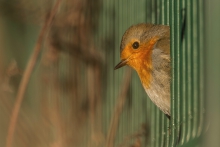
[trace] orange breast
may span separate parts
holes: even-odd
[[[144,55],[137,61],[137,65],[139,66],[136,70],[138,74],[143,85],[147,88],[151,87],[150,86],[150,83],[152,74],[151,70],[152,72],[152,56],[151,58],[152,51],[149,51],[148,53]]]
[[[143,52],[143,56],[141,56],[141,60],[138,62],[140,62],[140,66],[139,70],[137,70],[139,76],[141,80],[141,81],[145,88],[150,88],[150,84],[152,77],[152,69],[153,71],[152,62],[152,51],[155,44],[158,40],[158,37],[155,37],[151,39],[148,43],[144,44],[143,48],[144,54]]]
[[[140,44],[140,45],[139,49],[135,50],[128,46],[127,45],[125,49],[122,53],[123,57],[127,57],[129,60],[127,64],[136,70],[139,76],[142,83],[145,87],[145,88],[149,88],[150,86],[151,79],[152,73],[151,71],[153,70],[152,63],[152,50],[154,46],[158,39],[158,37],[155,37],[151,39],[151,40],[146,43]]]

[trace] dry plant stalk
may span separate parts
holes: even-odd
[[[53,129],[53,139],[56,145],[57,140],[63,139],[63,142],[61,146],[90,146],[95,147],[103,146],[104,140],[102,131],[101,116],[102,92],[101,79],[102,65],[104,62],[99,50],[99,49],[94,42],[94,29],[97,25],[98,20],[94,22],[94,16],[98,16],[93,11],[97,11],[99,0],[93,1],[93,2],[82,0],[66,0],[63,4],[60,13],[56,17],[51,28],[48,41],[48,48],[42,61],[42,84],[47,87],[42,89],[41,99],[42,103],[41,105],[43,117],[49,119],[50,125],[55,126]],[[59,120],[51,117],[52,113],[57,113],[63,124],[57,125]],[[57,97],[47,95],[47,93],[57,93]],[[62,129],[63,133],[61,138],[58,133]],[[52,105],[58,105],[59,107],[50,108],[52,102]],[[60,112],[64,111],[65,111],[65,116]],[[60,77],[66,77],[61,80]],[[59,74],[61,70],[63,74]]]
[[[26,90],[30,77],[36,64],[37,59],[39,56],[39,52],[40,54],[42,43],[43,45],[44,38],[50,27],[53,19],[60,5],[61,1],[62,0],[57,0],[46,21],[43,27],[42,28],[35,46],[32,54],[30,58],[27,66],[24,72],[21,82],[19,86],[18,92],[17,94],[14,108],[12,112],[11,118],[9,124],[8,134],[6,140],[6,147],[11,147],[13,139],[13,137],[17,120],[21,104],[23,100],[24,94]]]
[[[106,141],[106,147],[112,147],[114,146],[115,138],[116,135],[119,122],[119,119],[123,110],[125,102],[126,102],[126,98],[130,83],[131,79],[131,73],[132,73],[130,68],[127,68],[126,72],[125,70],[124,78],[121,85],[121,89],[118,97],[118,101],[115,107],[115,109],[112,117],[111,120],[110,124]]]
[[[126,136],[122,142],[122,143],[119,144],[118,147],[123,147],[128,146],[130,147],[128,144],[130,140],[135,139],[133,145],[132,143],[131,147],[140,147],[142,144],[141,138],[143,137],[147,137],[148,136],[147,132],[148,128],[147,128],[146,124],[142,124],[140,129],[136,132],[133,134]]]

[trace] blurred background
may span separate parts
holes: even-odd
[[[7,147],[118,147],[168,147],[185,146],[189,147],[200,146],[209,146],[214,147],[219,145],[220,127],[220,108],[219,77],[220,73],[219,58],[220,53],[219,46],[219,27],[220,23],[218,1],[188,0],[103,0],[46,0],[31,1],[25,0],[0,0],[0,147]],[[122,35],[129,26],[143,22],[169,25],[171,29],[172,83],[171,87],[172,115],[170,120],[149,100],[136,73],[128,67],[114,71],[114,67],[120,60],[120,43]]]

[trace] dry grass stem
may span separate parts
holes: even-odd
[[[24,72],[21,82],[19,86],[18,92],[17,94],[14,108],[12,112],[11,119],[9,123],[8,136],[7,134],[6,143],[6,147],[11,147],[12,145],[13,137],[17,120],[20,108],[29,80],[33,70],[36,64],[37,59],[41,50],[41,46],[42,46],[44,39],[45,36],[48,31],[54,17],[60,5],[61,1],[62,0],[57,0],[54,6],[45,22],[44,26],[42,28],[35,46],[32,54],[30,58],[27,66]]]
[[[118,101],[115,107],[115,108],[110,124],[108,132],[108,134],[106,142],[106,147],[113,147],[114,145],[115,137],[116,135],[119,122],[120,116],[123,110],[127,95],[127,94],[129,87],[131,79],[131,70],[129,67],[125,72],[123,82],[122,80],[121,89],[119,95],[117,99],[118,99]]]

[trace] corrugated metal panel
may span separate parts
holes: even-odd
[[[203,71],[203,66],[204,66],[202,61],[203,57],[203,19],[203,5],[202,1],[191,1],[188,0],[184,1],[171,1],[171,12],[170,16],[171,36],[171,45],[173,74],[172,93],[172,106],[173,120],[171,120],[172,128],[171,146],[174,146],[180,138],[180,144],[184,144],[200,136],[203,122],[203,111],[204,107],[203,100],[204,99],[203,92]]]
[[[203,110],[204,106],[203,101],[203,71],[203,47],[203,12],[203,1],[191,1],[187,0],[181,1],[170,0],[170,1],[159,0],[155,1],[148,0],[146,3],[146,10],[140,10],[136,3],[127,2],[127,5],[131,4],[133,9],[135,10],[135,17],[144,12],[147,16],[146,21],[158,24],[166,24],[171,26],[171,42],[172,64],[173,69],[172,76],[173,74],[172,87],[172,117],[170,123],[167,119],[148,99],[146,101],[149,112],[146,112],[148,121],[150,126],[150,142],[146,143],[150,146],[176,146],[180,141],[180,144],[184,144],[201,135],[201,129],[203,125]],[[128,12],[124,17],[130,16],[129,19],[130,24],[134,24],[137,22],[133,20],[133,15],[131,6],[126,6],[124,10]],[[132,91],[141,91],[140,85],[131,88]],[[118,50],[116,48],[115,53],[118,58],[114,59],[116,64],[119,59]],[[131,99],[138,96],[132,95]],[[123,31],[128,27],[121,28]],[[125,7],[119,5],[117,8]],[[122,34],[119,34],[119,41]],[[119,44],[118,42],[116,47],[119,48]],[[141,22],[146,22],[143,18]],[[124,21],[118,25],[123,25]],[[120,81],[121,77],[120,77],[116,81]]]

